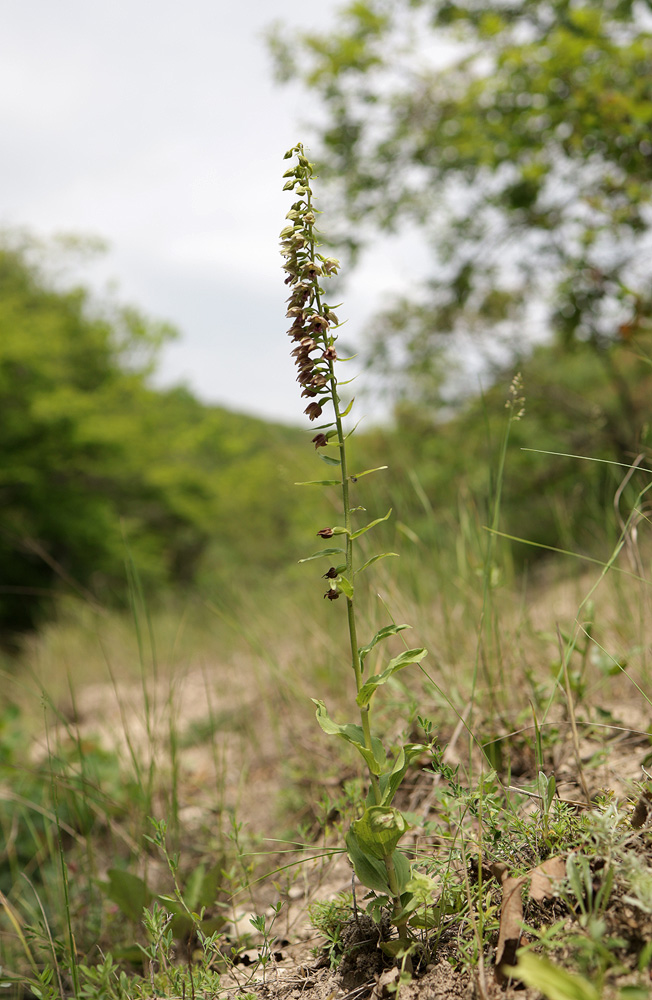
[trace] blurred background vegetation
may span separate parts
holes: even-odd
[[[527,411],[510,448],[502,525],[507,532],[545,547],[592,548],[618,525],[612,499],[626,471],[617,465],[582,463],[551,451],[628,464],[647,453],[650,388],[650,282],[652,47],[646,4],[614,0],[598,5],[567,0],[451,3],[447,0],[358,0],[343,8],[334,33],[302,36],[277,26],[268,36],[279,79],[300,81],[318,114],[310,134],[311,156],[319,165],[332,242],[352,263],[377,234],[411,228],[430,252],[426,279],[410,295],[392,303],[375,319],[365,345],[369,382],[387,405],[383,428],[358,433],[360,463],[388,461],[390,472],[369,487],[376,503],[395,507],[394,532],[409,524],[412,544],[439,544],[435,536],[456,519],[462,497],[486,520],[508,383],[516,370],[523,372]],[[197,585],[225,595],[237,580],[266,594],[294,576],[284,568],[309,547],[318,508],[292,483],[310,477],[313,462],[304,432],[202,404],[185,388],[158,391],[150,385],[159,349],[175,330],[117,302],[102,303],[58,277],[64,255],[81,247],[57,243],[47,252],[32,239],[7,233],[0,252],[0,557],[0,622],[6,642],[43,621],[62,592],[102,605],[124,601],[125,562],[132,560],[149,596]],[[489,388],[482,396],[469,389],[468,361]],[[538,553],[515,546],[520,566]]]

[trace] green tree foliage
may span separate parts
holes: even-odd
[[[393,232],[408,224],[421,228],[433,252],[431,276],[420,298],[397,302],[375,325],[372,363],[393,378],[404,372],[404,394],[422,402],[439,402],[440,354],[446,334],[475,332],[518,353],[530,349],[532,331],[552,333],[567,350],[584,341],[594,347],[621,392],[621,415],[633,425],[641,421],[609,356],[613,341],[630,339],[651,322],[650,252],[652,137],[652,21],[650,0],[393,0],[356,0],[342,10],[336,31],[290,38],[277,30],[270,38],[280,78],[300,78],[322,105],[311,155],[329,180],[354,251],[378,230]]]
[[[534,563],[552,547],[604,558],[611,552],[640,491],[649,486],[649,474],[618,465],[607,426],[619,426],[621,411],[618,393],[597,352],[588,344],[579,344],[570,354],[561,344],[538,345],[522,366],[525,401],[524,418],[512,424],[502,495],[500,529],[528,543],[509,546],[516,568]],[[393,506],[398,526],[409,524],[415,545],[415,555],[428,560],[429,574],[445,574],[436,583],[443,585],[450,567],[451,540],[457,548],[457,573],[480,568],[477,559],[488,543],[487,525],[491,525],[497,488],[495,478],[507,417],[505,408],[509,379],[492,386],[483,396],[470,397],[456,416],[433,429],[430,414],[417,412],[409,403],[397,410],[395,427],[365,434],[366,459],[373,464],[382,454],[392,474],[372,485],[381,494],[372,503]],[[615,360],[638,413],[648,413],[652,390],[652,337],[643,337],[639,358],[621,344],[614,345]],[[649,450],[642,448],[637,461],[649,469]],[[402,538],[384,537],[386,546],[397,549]],[[419,574],[420,587],[424,586],[424,573]]]
[[[128,552],[148,589],[193,581],[209,558],[213,579],[219,582],[233,566],[247,564],[256,549],[258,570],[272,567],[287,555],[288,537],[301,526],[301,516],[288,523],[285,477],[279,470],[287,447],[303,439],[300,433],[203,405],[184,388],[156,392],[148,383],[161,344],[174,333],[167,325],[150,321],[134,309],[113,305],[101,308],[83,288],[63,288],[50,276],[51,266],[41,266],[34,242],[13,239],[0,246],[0,626],[6,636],[37,624],[56,592],[63,589],[97,602],[120,600],[125,591],[125,561]]]

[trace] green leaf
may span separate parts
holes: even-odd
[[[380,786],[382,797],[381,805],[390,805],[393,798],[405,775],[413,759],[421,755],[427,748],[421,744],[406,744],[398,753],[391,771],[380,776]]]
[[[391,507],[385,516],[376,519],[357,531],[351,533],[351,538],[353,539],[358,537],[366,532],[378,524],[388,520],[392,512]]]
[[[406,885],[401,899],[402,909],[397,913],[393,914],[393,919],[403,921],[418,909],[422,909],[429,904],[432,904],[434,895],[440,890],[440,885],[428,876],[421,873],[412,873]],[[416,926],[423,926],[424,922],[420,921]]]
[[[362,663],[368,654],[379,642],[392,635],[398,634],[401,631],[412,627],[406,624],[392,624],[382,628],[378,631],[367,645],[360,647],[358,652]]]
[[[390,557],[398,557],[398,553],[392,552],[384,552],[376,555],[367,560],[364,564],[355,571],[357,574],[361,573],[367,568],[376,562],[382,559]]]
[[[354,594],[354,589],[352,585],[348,579],[343,576],[338,576],[337,583],[342,592],[352,601]]]
[[[401,851],[395,850],[392,856],[399,890],[399,894],[403,894],[412,874],[412,868],[411,864],[405,855]]]
[[[340,460],[338,457],[337,459],[325,454],[319,452],[319,458],[324,462],[329,465],[334,466],[340,466]]]
[[[186,883],[183,895],[185,904],[191,911],[198,908],[203,884],[206,873],[206,866],[200,863],[191,873]]]
[[[363,707],[368,704],[376,689],[387,682],[393,674],[411,664],[420,662],[427,654],[427,650],[423,648],[419,649],[406,650],[397,657],[391,660],[387,667],[380,673],[369,678],[359,691],[356,700],[359,706]]]
[[[373,473],[378,471],[382,471],[388,469],[387,465],[382,466],[371,469],[352,475],[351,478],[354,482],[355,481],[365,476]]]
[[[371,773],[379,776],[386,765],[386,753],[382,742],[376,737],[371,737],[371,749],[365,746],[364,733],[361,726],[353,724],[348,724],[341,726],[332,721],[329,717],[324,703],[320,700],[312,699],[317,708],[316,715],[318,723],[325,733],[338,736],[356,748],[365,761]]]
[[[345,550],[341,548],[326,548],[301,559],[298,561],[300,564],[315,560],[322,557],[345,553]]]
[[[109,883],[102,883],[107,898],[118,905],[120,909],[127,918],[137,923],[141,921],[144,908],[148,907],[153,897],[142,878],[122,870],[113,868],[108,871]]]
[[[353,865],[354,871],[360,882],[368,888],[381,894],[391,895],[386,868],[384,862],[369,856],[362,850],[353,831],[349,830],[345,838],[348,855]]]
[[[366,809],[362,817],[352,825],[359,847],[368,855],[381,859],[391,856],[396,848],[399,841],[409,828],[408,822],[400,811],[392,807],[376,805]]]
[[[302,486],[337,486],[341,485],[341,480],[316,480],[312,481],[297,482],[293,485]]]
[[[355,400],[354,396],[350,401],[345,410],[341,412],[340,417],[346,417],[350,412],[352,408],[353,404]],[[346,359],[338,359],[341,360],[348,360]]]
[[[514,967],[504,967],[503,972],[542,992],[550,1000],[600,1000],[600,994],[597,988],[589,981],[581,976],[570,973],[546,960],[530,953],[517,952],[518,965]]]
[[[350,829],[346,835],[345,841],[348,855],[353,865],[355,873],[360,882],[368,888],[383,895],[392,896],[391,890],[389,886],[387,871],[384,861],[367,854],[362,848],[354,831]],[[403,893],[412,875],[411,864],[402,852],[395,850],[391,855],[398,885],[399,895]]]

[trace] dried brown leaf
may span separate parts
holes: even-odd
[[[523,918],[523,907],[521,895],[522,886],[527,881],[527,876],[514,877],[510,876],[507,867],[499,862],[490,866],[493,874],[501,882],[503,895],[502,899],[499,932],[495,961],[496,969],[496,979],[500,984],[505,978],[502,970],[502,966],[514,966],[516,959],[516,954],[520,941]]]
[[[501,983],[506,979],[503,967],[516,965],[516,952],[521,941],[523,918],[522,886],[530,879],[529,898],[539,902],[553,896],[553,883],[565,877],[566,867],[564,859],[560,855],[545,861],[525,875],[516,877],[510,875],[508,867],[499,861],[490,865],[491,872],[502,885],[502,899],[499,932],[495,961],[497,982]]]
[[[637,829],[641,828],[644,824],[647,818],[650,807],[650,794],[647,792],[643,792],[637,802],[631,817],[631,824],[632,828]]]
[[[530,872],[531,884],[530,882],[529,897],[537,903],[554,897],[553,883],[566,877],[566,866],[565,859],[560,856],[556,856],[546,860]]]

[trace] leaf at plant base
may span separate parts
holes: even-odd
[[[376,644],[388,637],[396,634],[405,629],[411,628],[411,626],[406,624],[391,624],[380,629],[374,636],[368,644],[359,648],[358,652],[362,663],[370,651],[374,648]]]
[[[186,904],[191,911],[198,908],[202,887],[206,873],[206,866],[200,863],[191,873],[187,880],[183,895],[184,900]]]
[[[353,865],[356,876],[360,882],[368,888],[378,893],[391,897],[392,893],[389,886],[387,871],[384,861],[368,855],[363,850],[353,830],[349,830],[345,838],[348,855]],[[405,855],[396,849],[392,855],[392,859],[400,893],[402,893],[411,876],[411,866]]]
[[[504,972],[511,977],[518,979],[527,985],[539,990],[549,1000],[600,1000],[600,993],[594,985],[582,976],[570,973],[546,960],[538,957],[528,952],[518,952],[518,965],[511,967],[505,967]]]
[[[407,666],[419,662],[427,655],[427,650],[423,648],[405,651],[395,658],[391,660],[387,667],[380,673],[369,678],[361,688],[357,696],[356,700],[359,706],[363,707],[368,704],[376,689],[387,682],[393,674]]]
[[[354,539],[360,536],[378,524],[388,520],[392,512],[391,508],[384,516],[374,520],[363,527],[351,533],[351,538]],[[326,456],[320,456],[323,458]]]
[[[107,898],[118,905],[127,918],[137,923],[141,921],[144,909],[149,905],[153,897],[143,880],[137,876],[122,870],[113,868],[108,871],[109,883],[102,883]]]
[[[397,938],[387,941],[380,941],[378,945],[380,950],[395,962],[396,962],[406,954],[414,947],[414,941],[409,938],[406,937],[402,938]],[[382,974],[378,979],[379,986],[384,978],[390,985],[400,979],[400,972],[399,967],[395,967]]]
[[[356,571],[356,575],[361,573],[374,563],[382,559],[390,557],[398,557],[398,553],[392,552],[385,552],[373,556],[360,566]]]
[[[356,877],[366,887],[376,892],[391,895],[391,891],[388,882],[387,870],[384,862],[372,856],[368,856],[360,846],[353,830],[349,830],[345,839],[348,855],[353,866]]]
[[[323,479],[325,480],[320,480],[297,482],[293,485],[302,486],[337,486],[341,485],[341,481],[334,479]]]
[[[367,854],[382,859],[392,855],[399,841],[409,828],[408,822],[400,811],[388,806],[373,806],[366,809],[362,817],[353,824],[353,831],[362,850]]]
[[[404,893],[407,886],[412,876],[412,865],[406,856],[400,850],[395,850],[392,857],[400,895]]]
[[[326,734],[338,736],[355,747],[364,759],[370,771],[376,775],[380,775],[386,766],[386,753],[381,740],[376,737],[371,737],[371,749],[365,746],[363,727],[354,724],[338,725],[329,718],[324,702],[316,699],[312,699],[316,707],[316,715],[319,725]]]
[[[312,554],[297,561],[301,564],[323,557],[338,554],[343,554],[345,550],[341,548],[326,548]]]

